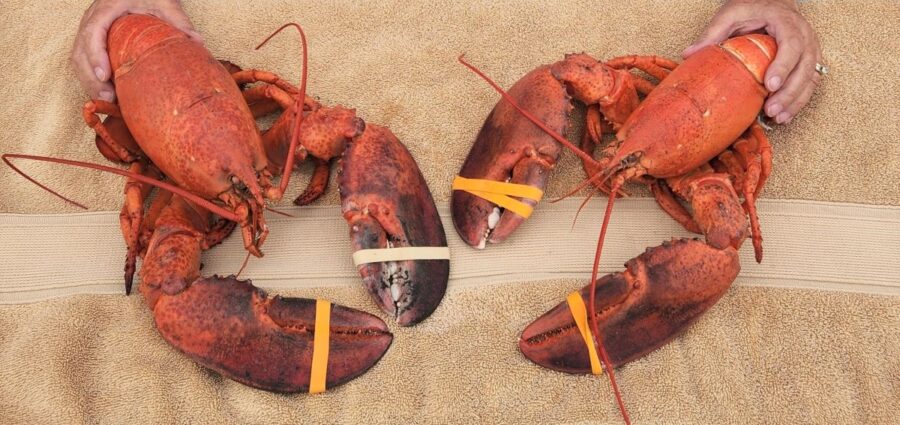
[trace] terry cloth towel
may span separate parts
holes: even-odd
[[[517,338],[526,325],[586,283],[605,200],[593,200],[570,231],[579,198],[556,204],[541,202],[531,219],[508,241],[479,252],[462,245],[446,214],[451,182],[498,95],[455,60],[461,53],[507,88],[533,67],[561,59],[564,53],[585,51],[600,59],[636,53],[675,57],[700,34],[720,3],[711,1],[553,2],[321,2],[185,1],[185,9],[213,55],[249,68],[271,70],[297,83],[301,64],[297,36],[284,33],[258,52],[252,47],[286,21],[302,23],[310,42],[310,92],[325,104],[355,107],[365,121],[389,126],[416,158],[442,212],[453,258],[449,291],[434,315],[418,326],[400,329],[387,319],[396,339],[384,358],[363,376],[318,396],[274,394],[249,388],[196,365],[160,339],[141,296],[123,297],[120,278],[124,247],[116,222],[124,182],[118,177],[43,164],[19,162],[32,176],[91,207],[87,213],[74,210],[0,166],[0,423],[621,423],[606,377],[567,375],[537,367],[517,352]],[[742,250],[742,272],[728,293],[684,334],[656,352],[617,370],[618,381],[634,423],[896,423],[900,396],[900,225],[900,81],[900,9],[893,0],[802,2],[801,10],[818,33],[829,72],[810,103],[792,123],[770,130],[775,166],[759,206],[767,255],[762,265],[754,264],[749,243]],[[86,98],[68,66],[68,55],[86,2],[6,0],[0,10],[0,88],[4,104],[0,151],[49,155],[105,163],[79,113]],[[322,298],[380,315],[353,270],[346,226],[340,217],[334,185],[315,207],[297,209],[281,205],[298,218],[271,217],[273,228],[264,259],[252,260],[244,275],[274,294]],[[686,234],[648,199],[629,199],[616,205],[601,271],[612,272],[647,247]],[[225,244],[205,253],[206,273],[236,271],[245,253],[234,235]],[[544,198],[558,197],[584,177],[576,157],[564,151]],[[288,193],[301,192],[309,166]]]

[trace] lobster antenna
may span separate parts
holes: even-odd
[[[85,162],[49,157],[20,154],[7,154],[0,156],[5,163],[22,176],[63,199],[73,202],[40,184],[12,164],[9,158],[14,158],[54,163],[97,170],[132,178],[136,180],[176,194],[227,220],[239,222],[240,218],[236,214],[197,195],[177,186],[142,175],[112,167]]]
[[[563,200],[574,195],[574,194],[583,189],[595,181],[599,180],[598,186],[601,186],[614,174],[612,173],[618,169],[613,169],[602,172],[596,173],[592,176],[578,184],[575,188],[571,190],[561,197],[550,201],[550,203],[555,203]],[[609,196],[613,194],[610,192],[606,192]],[[601,180],[600,177],[604,177]]]
[[[251,253],[248,251],[242,264],[242,265],[238,271],[235,275],[235,278],[238,278],[244,270],[246,266],[247,266],[251,256]]]
[[[580,214],[583,209],[592,198],[594,196],[594,192],[592,190],[580,205],[576,212],[575,216],[573,219],[572,225],[570,229],[570,231],[574,231],[574,228],[577,222],[578,218]]]
[[[589,307],[590,326],[602,361],[609,376],[610,383],[612,387],[621,413],[626,424],[630,424],[630,419],[615,379],[613,368],[605,349],[598,330],[597,317],[595,302],[598,270],[603,246],[609,221],[616,196],[609,196],[608,202],[603,221],[595,255],[591,278],[590,298]],[[622,184],[615,180],[612,187],[613,194],[617,191]]]
[[[291,218],[295,218],[297,217],[293,215],[286,212],[282,211],[266,206],[265,209],[276,214]]]
[[[303,107],[306,96],[306,90],[308,70],[308,64],[307,43],[305,34],[300,25],[293,23],[287,23],[274,32],[255,48],[256,51],[268,42],[268,41],[287,27],[291,26],[297,29],[300,35],[302,47],[302,69],[300,91],[296,101],[294,124],[291,139],[282,177],[279,186],[279,193],[283,194],[286,192],[295,160],[295,152],[299,138],[299,129],[303,116]]]
[[[29,181],[43,189],[68,203],[86,210],[88,209],[86,206],[62,195],[56,191],[44,185],[31,177],[14,165],[7,159],[7,155],[3,155],[2,158],[5,163],[12,169],[17,173]]]

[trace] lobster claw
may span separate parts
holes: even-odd
[[[664,345],[678,335],[721,298],[738,274],[740,267],[736,250],[731,247],[719,250],[697,240],[679,239],[648,249],[642,255],[628,261],[625,271],[606,275],[597,281],[595,300],[601,342],[605,348],[612,366],[616,367],[641,357]],[[564,301],[533,322],[524,330],[519,342],[520,350],[527,358],[543,367],[569,373],[591,373],[591,364],[585,340],[575,323],[570,307]],[[589,306],[590,284],[579,291],[585,304]]]
[[[389,253],[392,248],[423,247],[447,247],[447,242],[443,227],[432,197],[415,161],[403,145],[386,127],[368,124],[363,134],[350,143],[341,160],[340,189],[343,214],[350,228],[351,242],[354,250],[377,250],[381,253]],[[357,267],[375,302],[388,314],[396,318],[398,324],[405,326],[417,323],[429,316],[437,307],[445,294],[449,273],[449,257],[430,259],[400,259],[359,263]]]
[[[199,363],[232,379],[260,389],[281,392],[307,391],[310,387],[316,327],[316,299],[270,297],[249,282],[227,277],[212,276],[195,281],[185,290],[176,296],[161,296],[154,308],[155,323],[161,335],[172,345]],[[328,359],[325,380],[327,389],[348,381],[370,369],[385,353],[393,339],[384,321],[370,314],[334,304],[330,312]]]
[[[532,123],[507,102],[501,99],[486,120],[478,135],[474,144],[458,175],[466,179],[490,180],[530,186],[543,190],[548,180],[550,170],[554,167],[559,155],[560,147],[554,139]],[[455,227],[461,238],[472,247],[484,248],[487,242],[498,243],[510,236],[526,219],[528,214],[538,201],[533,199],[513,198],[526,205],[526,214],[517,213],[467,191],[457,189],[452,193],[451,210]],[[510,88],[508,92],[524,109],[530,112],[559,134],[565,134],[572,105],[563,85],[551,74],[549,66],[543,66],[528,73]]]
[[[200,254],[207,244],[209,214],[174,196],[158,218],[141,271],[142,283],[140,289],[152,311],[158,331],[170,344],[200,364],[241,383],[268,391],[295,392],[309,390],[314,372],[324,366],[324,387],[328,388],[348,381],[369,370],[385,353],[394,338],[382,320],[370,314],[336,305],[320,316],[316,300],[277,297],[271,298],[247,281],[238,280],[234,277],[200,277]],[[323,330],[328,332],[327,345],[316,346]],[[326,349],[327,361],[313,354]]]

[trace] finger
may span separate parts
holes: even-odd
[[[202,37],[194,28],[189,18],[181,8],[174,5],[160,10],[160,18],[168,22],[175,27],[185,32],[188,36],[197,41],[201,42],[203,41]]]
[[[788,77],[782,88],[772,95],[767,103],[766,113],[770,116],[774,116],[777,123],[784,123],[794,116],[809,98],[802,99],[809,85],[814,85],[818,80],[818,76],[815,71],[815,60],[813,55],[804,55],[801,60]]]
[[[787,107],[785,112],[783,112],[782,123],[786,124],[792,121],[797,116],[804,106],[808,103],[812,96],[818,83],[811,79],[804,87],[802,93]]]
[[[766,88],[771,92],[779,91],[789,75],[797,65],[805,49],[800,37],[795,34],[788,36],[780,37],[780,32],[771,31],[776,34],[776,41],[778,45],[776,56],[770,65],[766,73],[765,80]]]
[[[738,6],[724,6],[713,18],[701,37],[690,46],[683,51],[682,56],[686,58],[707,46],[721,42],[735,34],[743,34],[763,28],[767,25],[765,21],[757,18],[747,8]]]
[[[77,78],[84,89],[92,99],[101,99],[112,103],[115,99],[114,89],[111,83],[98,80],[95,75],[90,62],[86,54],[83,49],[79,48],[72,54],[72,62]]]
[[[112,22],[126,11],[121,8],[108,7],[104,8],[98,8],[90,18],[85,22],[83,32],[86,36],[83,44],[87,58],[91,67],[91,71],[98,81],[103,82],[108,81],[111,76],[111,70],[107,48],[107,35]]]
[[[718,14],[714,17],[702,35],[691,45],[682,52],[682,57],[687,58],[704,47],[723,41],[730,36],[733,24],[734,25],[733,14],[729,13],[725,13],[720,15]]]

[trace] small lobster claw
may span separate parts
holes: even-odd
[[[377,250],[376,255],[386,254],[390,256],[393,248],[424,247],[446,252],[447,242],[442,223],[427,185],[411,155],[395,136],[385,127],[368,124],[363,134],[350,143],[341,160],[340,189],[343,214],[350,228],[351,244],[358,255],[363,250]],[[445,293],[449,275],[449,256],[433,256],[428,258],[357,262],[358,269],[374,300],[387,313],[396,318],[398,324],[405,326],[417,323],[429,316],[437,307]]]
[[[595,297],[600,339],[614,368],[648,354],[673,339],[720,299],[730,286],[740,269],[737,251],[730,247],[720,250],[697,240],[681,239],[664,243],[627,262],[625,271],[606,275],[598,280]],[[588,349],[567,302],[563,302],[533,322],[524,330],[519,342],[520,349],[527,358],[541,366],[566,373],[590,373],[591,365]],[[589,304],[590,289],[589,285],[578,291],[585,304]]]
[[[551,171],[558,159],[560,148],[553,138],[525,118],[506,101],[501,99],[486,120],[458,176],[467,179],[486,180],[532,186],[543,191]],[[452,194],[451,207],[454,225],[461,238],[472,247],[484,248],[487,242],[500,243],[525,221],[532,208],[537,204],[538,200],[523,198],[513,198],[525,205],[525,215],[509,210],[468,191],[456,189]],[[557,133],[564,134],[568,123],[567,117],[572,107],[563,85],[551,74],[549,66],[543,66],[528,73],[510,88],[508,92],[520,106],[534,115]]]
[[[346,382],[364,373],[382,357],[392,342],[392,335],[382,320],[370,314],[337,305],[329,305],[326,315],[320,317],[316,300],[294,298],[270,297],[247,281],[238,280],[234,277],[200,277],[200,254],[206,245],[208,215],[175,195],[159,216],[141,271],[141,291],[152,311],[158,331],[170,344],[200,364],[234,380],[256,388],[280,392],[308,391],[314,381],[321,390]],[[328,332],[327,344],[317,347],[317,334],[323,330]],[[320,354],[317,367],[316,352],[325,349],[325,361]],[[321,371],[323,365],[325,370],[314,380],[314,370]]]

